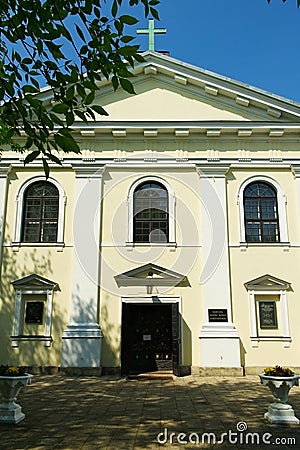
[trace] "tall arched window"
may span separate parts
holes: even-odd
[[[155,243],[168,242],[169,238],[169,216],[168,193],[166,188],[160,183],[153,181],[147,181],[137,186],[134,192],[133,200],[133,204],[134,224],[133,222],[134,234],[133,236],[134,242],[151,243]]]
[[[26,190],[24,194],[23,214],[22,223],[22,242],[57,242],[59,200],[59,193],[57,187],[51,183],[46,181],[37,181],[39,182],[32,183]]]
[[[244,189],[244,212],[245,228],[246,242],[280,242],[279,227],[279,223],[277,197],[277,192],[270,184],[263,182],[252,182]]]

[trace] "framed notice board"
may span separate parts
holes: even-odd
[[[227,309],[208,309],[208,312],[209,322],[228,322],[228,314]]]

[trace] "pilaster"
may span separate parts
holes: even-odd
[[[6,211],[7,201],[7,192],[8,180],[8,176],[11,170],[11,165],[5,164],[0,164],[0,265],[2,261],[2,249],[4,234],[4,227]]]
[[[62,337],[62,367],[101,367],[101,347],[102,333],[98,321],[98,301],[100,254],[99,250],[100,234],[102,187],[102,177],[104,170],[104,166],[86,166],[78,164],[73,165],[76,179],[76,200],[73,225],[74,248],[70,321]]]
[[[201,222],[201,230],[203,246],[203,261],[200,282],[202,286],[203,297],[204,321],[200,334],[200,367],[240,367],[240,349],[238,333],[232,321],[228,241],[227,216],[226,175],[229,167],[225,165],[212,166],[197,167],[200,178]]]

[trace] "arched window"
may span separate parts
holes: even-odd
[[[169,238],[169,212],[168,191],[161,183],[154,181],[147,181],[138,185],[134,191],[133,198],[133,236],[134,242],[149,243],[159,243],[168,242]]]
[[[24,194],[21,241],[24,242],[57,242],[58,223],[59,203],[59,193],[57,187],[51,183],[46,181],[39,181],[29,185]]]
[[[259,181],[250,183],[244,190],[244,209],[245,231],[246,242],[280,242],[279,227],[279,219],[277,199],[277,193],[273,186],[265,182]]]

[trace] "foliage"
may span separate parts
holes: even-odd
[[[264,369],[264,374],[268,376],[289,377],[292,376],[294,376],[294,372],[290,369],[286,367],[282,367],[278,365],[274,366],[276,367],[269,367]]]
[[[135,25],[139,21],[132,15],[125,14],[129,8],[142,7],[146,18],[149,14],[159,20],[156,7],[161,0],[1,0],[0,19],[0,100],[1,104],[0,117],[0,142],[12,144],[14,150],[34,150],[25,158],[25,164],[42,155],[46,173],[48,169],[47,158],[59,164],[60,160],[53,154],[53,150],[79,153],[79,147],[71,133],[71,128],[77,118],[85,122],[95,119],[95,114],[108,115],[100,105],[94,105],[95,94],[101,80],[110,78],[115,91],[119,86],[129,93],[134,93],[133,86],[129,79],[132,75],[131,70],[137,62],[142,62],[143,58],[138,52],[139,46],[131,44],[134,37],[126,33],[129,27]],[[26,141],[21,149],[12,138],[22,130],[26,132]],[[40,89],[46,85],[51,89],[51,96],[45,91]]]
[[[299,8],[300,4],[300,0],[297,0],[297,5]],[[272,2],[270,1],[272,0],[267,0],[268,3]],[[282,0],[283,3],[287,2],[285,1],[287,0]]]
[[[0,376],[22,376],[26,374],[26,369],[23,367],[18,367],[5,365],[1,365],[0,368]]]

